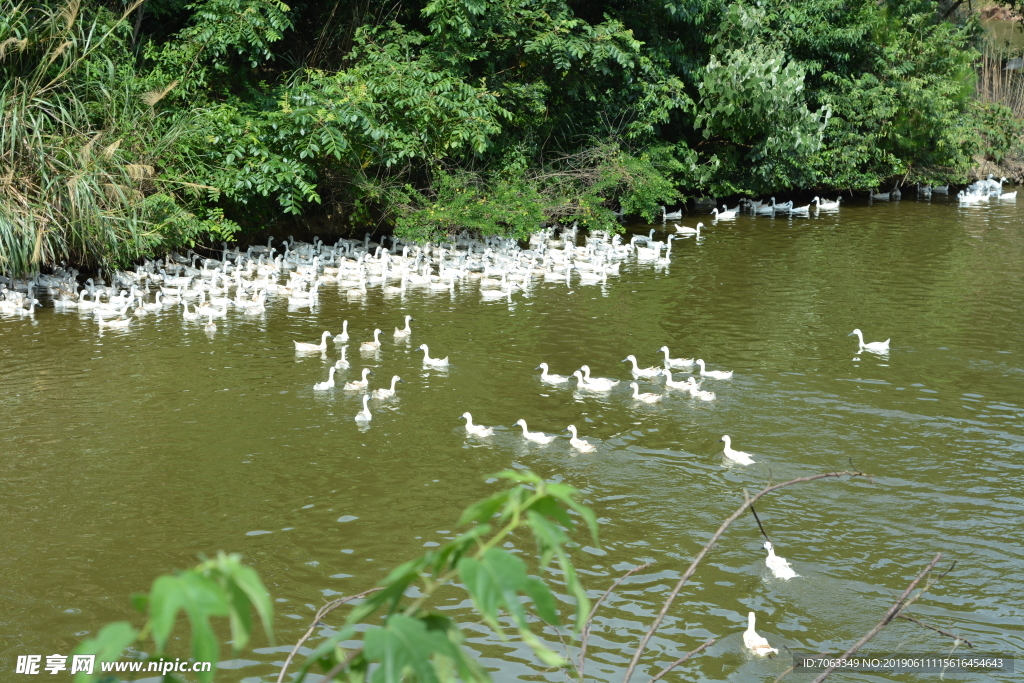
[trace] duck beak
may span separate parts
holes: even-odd
[[[535,367],[537,368],[533,368],[536,370],[543,369],[539,366]]]
[[[855,334],[856,333],[852,332],[851,333],[846,336],[854,336]]]

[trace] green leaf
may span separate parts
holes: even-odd
[[[83,641],[73,650],[72,654],[96,655],[96,659],[93,675],[82,672],[76,673],[73,683],[90,683],[99,679],[101,675],[100,662],[113,662],[119,660],[125,648],[135,643],[138,633],[128,622],[114,622],[105,626],[94,638]]]

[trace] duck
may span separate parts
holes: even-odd
[[[670,368],[666,368],[661,372],[666,379],[665,384],[667,388],[690,391],[691,385],[689,381],[684,382],[680,381],[674,381],[672,377],[672,372]],[[691,376],[690,380],[693,380]]]
[[[662,213],[663,217],[663,224],[668,220],[678,220],[682,219],[683,211],[682,209],[672,212],[667,212],[665,206],[661,206]]]
[[[651,393],[639,393],[639,386],[637,382],[631,382],[629,386],[633,389],[632,399],[643,402],[648,404],[652,404],[661,401],[665,396],[661,394]]]
[[[723,435],[720,441],[725,442],[724,453],[727,458],[739,464],[748,465],[753,464],[755,462],[749,454],[735,450],[731,446],[731,438],[727,435]]]
[[[840,196],[833,202],[822,200],[816,196],[811,202],[816,204],[819,210],[837,210],[840,208],[840,204],[842,197]]]
[[[372,421],[372,414],[368,407],[368,402],[371,397],[367,394],[363,394],[363,409],[354,416],[355,421],[361,423],[366,423]]]
[[[717,379],[731,379],[733,376],[733,371],[710,371],[705,369],[705,363],[702,359],[698,359],[694,362],[700,367],[700,375],[706,377]]]
[[[786,580],[799,576],[792,568],[787,560],[775,554],[773,544],[766,540],[762,546],[767,552],[766,565],[772,572],[775,578]]]
[[[743,641],[746,648],[752,651],[755,655],[763,657],[778,654],[778,650],[771,647],[767,640],[755,632],[755,614],[752,610],[748,615],[748,627],[743,634]]]
[[[577,431],[575,425],[569,425],[566,430],[572,434],[570,441],[570,446],[578,451],[582,453],[590,453],[596,451],[596,447],[592,444],[585,440],[578,438]]]
[[[465,429],[470,436],[483,437],[492,436],[494,433],[494,429],[480,425],[474,425],[472,421],[472,415],[467,411],[460,417],[466,419]]]
[[[704,401],[712,401],[716,399],[716,393],[708,391],[703,391],[698,389],[690,388],[691,397]]]
[[[1004,201],[1011,200],[1015,200],[1017,196],[1017,191],[1012,191],[1014,192],[1002,193],[999,195],[999,199]]]
[[[345,370],[350,368],[350,364],[346,357],[346,347],[341,347],[341,358],[335,363],[334,367],[340,370]]]
[[[293,341],[295,347],[295,351],[300,352],[313,352],[326,350],[327,346],[326,339],[332,334],[328,331],[323,331],[320,344],[305,343],[296,341]]]
[[[665,356],[665,367],[679,369],[690,367],[694,365],[694,358],[670,358],[669,348],[666,346],[662,346],[659,350],[663,352]]]
[[[182,305],[184,309],[183,312],[183,319],[187,321],[194,321],[199,319],[199,314],[197,310],[189,311],[188,302],[184,301],[183,300]]]
[[[399,382],[405,382],[396,375],[392,377],[390,388],[379,388],[370,393],[375,400],[382,400],[394,398],[396,394],[395,386]]]
[[[557,436],[544,434],[543,432],[529,432],[525,420],[520,419],[514,424],[517,426],[521,426],[523,430],[523,434],[524,438],[535,443],[542,444],[548,444],[555,440]]]
[[[360,345],[360,351],[372,351],[377,350],[381,347],[381,343],[379,337],[381,333],[381,329],[374,329],[374,337],[373,341],[363,342]]]
[[[428,348],[426,344],[422,344],[417,350],[422,350],[424,353],[423,365],[427,366],[442,367],[449,367],[449,357],[442,358],[430,358]]]
[[[589,365],[583,365],[580,369],[584,376],[585,380],[589,383],[611,383],[611,386],[615,386],[619,384],[619,380],[612,380],[608,378],[604,378],[592,377]]]
[[[863,337],[862,331],[858,328],[846,336],[852,336],[856,335],[858,337],[860,350],[878,354],[887,354],[889,350],[891,338],[884,341],[865,343]]]
[[[348,326],[348,321],[344,319],[343,324],[343,329],[341,333],[335,337],[335,344],[338,345],[346,343],[351,339],[347,330]]]
[[[206,313],[208,316],[208,321],[204,328],[206,332],[215,332],[217,329],[217,325],[213,321],[214,315],[212,311],[208,309]]]
[[[549,367],[547,363],[541,363],[536,369],[542,370],[542,373],[540,377],[541,381],[551,384],[557,384],[566,383],[569,381],[569,377],[549,373]]]
[[[681,226],[678,224],[674,224],[677,233],[684,234],[692,234],[698,237],[700,236],[700,230],[705,227],[703,223],[699,222],[695,228],[690,227],[686,226]]]
[[[335,386],[335,374],[337,370],[336,366],[331,366],[329,370],[329,378],[325,381],[314,384],[313,389],[317,391],[321,391],[333,389]]]
[[[739,211],[739,206],[731,210],[728,209],[727,205],[723,204],[723,209],[720,213],[717,208],[712,209],[711,213],[715,215],[715,220],[730,220],[735,219]]]
[[[411,331],[410,322],[414,319],[409,315],[405,315],[405,328],[395,328],[394,334],[394,338],[409,338],[411,335]]]
[[[642,369],[638,367],[637,361],[634,355],[628,355],[622,362],[632,362],[632,373],[635,378],[652,378],[660,376],[662,372],[661,368],[653,367],[644,368]]]
[[[790,209],[790,215],[796,215],[809,216],[810,208],[810,204],[798,207],[794,207]]]
[[[369,368],[363,368],[362,373],[362,380],[355,380],[344,384],[343,389],[347,391],[355,391],[367,388],[368,384],[367,376],[374,374]]]
[[[603,378],[592,378],[589,382],[581,371],[577,370],[572,375],[578,379],[578,389],[599,392],[605,392],[610,391],[620,382],[610,380]]]

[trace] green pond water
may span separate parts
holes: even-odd
[[[270,682],[320,604],[371,587],[394,566],[453,536],[463,507],[503,486],[489,476],[505,468],[525,468],[578,487],[600,518],[601,548],[582,536],[574,559],[595,598],[628,568],[650,561],[654,566],[624,583],[601,608],[590,643],[589,678],[618,682],[638,641],[682,570],[744,495],[768,483],[853,466],[874,479],[819,482],[783,490],[758,505],[765,528],[801,577],[785,582],[768,578],[757,523],[746,515],[729,531],[676,602],[633,680],[639,683],[712,636],[717,644],[667,677],[677,681],[771,681],[791,664],[791,656],[755,661],[741,647],[747,612],[757,611],[759,632],[778,648],[841,652],[874,626],[914,575],[939,551],[957,567],[912,608],[915,617],[973,640],[976,652],[1024,655],[1024,206],[1004,203],[967,209],[939,200],[845,205],[838,214],[792,220],[744,217],[710,226],[701,240],[677,240],[667,272],[629,260],[605,287],[541,282],[509,301],[483,302],[475,284],[385,298],[378,289],[354,304],[327,285],[314,311],[290,312],[279,297],[259,318],[230,313],[212,336],[170,308],[122,331],[99,332],[91,317],[42,309],[32,318],[0,318],[0,530],[0,681],[37,680],[13,674],[17,655],[64,653],[114,619],[142,625],[129,596],[147,590],[154,578],[221,550],[240,553],[259,572],[275,601],[275,647],[258,633],[250,650],[222,663],[218,681]],[[606,396],[541,385],[534,367],[543,360],[564,375],[587,363],[598,376],[628,379],[627,353],[652,366],[663,343],[677,356],[705,358],[711,368],[735,370],[734,380],[705,380],[718,399],[706,403],[672,394],[658,406],[636,405],[624,383]],[[296,357],[291,340],[315,341],[322,330],[339,331],[344,318],[350,323],[349,379],[371,366],[373,387],[400,374],[399,400],[373,405],[374,422],[364,431],[352,420],[362,401],[346,391],[313,392],[338,354],[332,342],[326,357]],[[464,624],[473,648],[498,681],[566,679],[542,668],[519,642],[503,642],[477,621],[461,594],[451,590],[435,606]],[[944,653],[953,641],[904,621],[880,633],[866,652]],[[595,454],[573,456],[565,436],[544,447],[527,444],[513,425],[521,417],[534,429],[556,434],[572,423],[599,448]],[[459,416],[466,410],[499,432],[488,440],[467,439]],[[889,357],[857,353],[856,326],[871,340],[893,338]],[[726,467],[719,439],[726,433],[756,464]],[[932,681],[938,674],[845,674],[834,680]],[[420,343],[452,361],[447,372],[422,369]],[[386,332],[380,354],[363,357],[357,348],[378,326]],[[415,317],[411,341],[395,342],[390,333],[407,312]],[[1020,673],[955,677],[951,680],[1012,680]],[[173,648],[187,652],[188,626],[181,622]],[[309,643],[314,646],[332,630],[327,625]]]

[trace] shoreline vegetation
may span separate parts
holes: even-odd
[[[621,215],[656,221],[662,204],[677,208],[702,198],[757,197],[807,191],[847,194],[918,184],[961,184],[988,173],[1024,180],[1024,81],[1017,48],[990,38],[981,22],[996,17],[1020,31],[1016,1],[968,8],[958,1],[815,0],[776,7],[721,0],[632,3],[468,0],[369,1],[343,9],[330,3],[286,4],[278,0],[70,0],[63,4],[0,0],[0,272],[19,277],[63,263],[111,269],[176,249],[252,238],[288,224],[315,235],[323,225],[352,234],[390,232],[404,240],[430,241],[462,231],[524,239],[547,223],[578,224],[585,229],[619,231]]]

